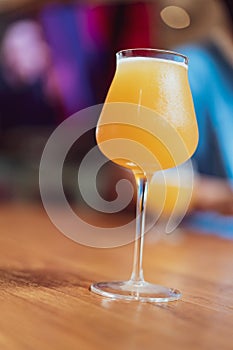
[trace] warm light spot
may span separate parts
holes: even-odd
[[[172,28],[178,29],[182,29],[188,27],[190,24],[190,17],[186,10],[180,7],[176,6],[167,6],[161,11],[160,15],[165,24]]]

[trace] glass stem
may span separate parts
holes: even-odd
[[[131,277],[131,282],[138,283],[143,282],[144,280],[142,263],[143,257],[144,236],[145,230],[145,222],[146,206],[148,187],[148,181],[147,177],[143,174],[135,174],[135,176],[137,187],[137,193],[136,216],[136,233],[134,246],[134,250],[133,269]]]

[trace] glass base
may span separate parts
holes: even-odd
[[[112,299],[116,299],[146,302],[164,302],[173,301],[177,300],[181,298],[181,294],[178,290],[174,289],[167,288],[162,286],[149,283],[144,281],[140,282],[128,281],[121,281],[117,282],[102,282],[96,283],[91,285],[90,290],[95,293],[105,297],[108,297]]]

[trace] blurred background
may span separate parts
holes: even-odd
[[[150,47],[166,49],[174,49],[191,43],[201,43],[218,34],[229,30],[230,26],[229,10],[221,0],[195,0],[107,1],[98,1],[0,0],[0,198],[0,202],[19,201],[40,201],[38,182],[38,171],[41,154],[46,141],[53,130],[65,119],[79,110],[103,102],[114,72],[116,51],[131,47]],[[74,169],[86,153],[95,144],[94,129],[82,137],[72,149],[67,159],[64,174],[64,183],[67,195],[72,200],[80,201],[80,195],[75,189]],[[109,164],[105,175],[114,174],[114,181],[118,180],[115,165]],[[106,198],[111,198],[111,190],[103,188]],[[222,36],[221,41],[227,45],[227,36]]]

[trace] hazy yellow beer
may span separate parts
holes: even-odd
[[[118,57],[117,62],[116,72],[110,88],[98,123],[97,134],[97,141],[101,150],[108,158],[125,167],[137,170],[140,164],[147,173],[176,166],[188,159],[193,154],[198,142],[198,132],[193,104],[187,76],[187,64],[170,60],[147,57]],[[126,151],[135,146],[128,141],[133,141],[144,148],[135,148],[135,153],[131,157],[132,151]],[[116,155],[116,148],[125,150],[121,158]],[[111,106],[112,102],[120,103],[118,107]],[[151,161],[152,154],[158,161]],[[115,142],[103,143],[110,140],[115,140]],[[148,150],[148,158],[144,150]]]
[[[155,302],[166,302],[179,299],[181,295],[179,290],[162,286],[145,281],[143,275],[143,251],[145,230],[145,217],[147,202],[148,185],[153,174],[159,170],[176,167],[190,158],[194,152],[198,141],[198,132],[193,103],[188,81],[187,68],[188,61],[186,57],[177,53],[166,51],[147,48],[149,49],[133,49],[123,50],[117,53],[117,65],[115,74],[100,115],[96,130],[97,142],[101,150],[107,158],[124,167],[132,169],[137,187],[135,235],[133,265],[131,277],[126,281],[106,281],[94,283],[90,286],[92,291],[102,296],[119,299]],[[163,201],[167,212],[172,211],[177,206],[175,198],[179,198],[179,189],[174,187],[166,187],[161,187],[170,192],[170,199],[167,203]],[[148,189],[151,196],[153,201],[153,190]]]

